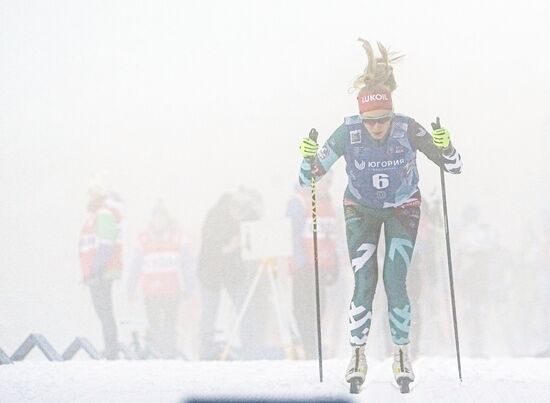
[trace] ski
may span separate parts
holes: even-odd
[[[410,389],[409,385],[411,382],[412,381],[408,378],[400,378],[397,382],[399,388],[401,393],[403,394],[408,393],[410,393]]]
[[[399,344],[394,347],[393,357],[394,361],[392,365],[392,368],[394,376],[394,385],[397,386],[402,394],[410,393],[410,384],[414,381],[415,377],[412,368],[409,358],[409,350],[407,345],[400,346]]]
[[[352,394],[358,394],[360,391],[363,381],[360,377],[356,377],[349,380],[350,386],[349,393]]]
[[[418,381],[414,379],[414,381],[409,378],[405,378],[393,379],[391,382],[394,388],[398,389],[402,394],[407,394],[411,392],[418,385]]]
[[[357,346],[353,347],[352,356],[348,365],[345,379],[351,385],[349,390],[351,394],[358,394],[360,390],[361,386],[365,380],[368,368],[364,352],[365,346]]]

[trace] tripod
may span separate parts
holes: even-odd
[[[278,260],[273,258],[268,258],[261,261],[251,283],[244,301],[230,332],[228,340],[220,356],[220,360],[226,360],[237,338],[242,321],[248,309],[261,277],[265,274],[268,276],[271,294],[273,300],[279,334],[283,343],[288,358],[300,358],[303,354],[302,343],[295,318],[292,312],[291,305],[284,298],[283,284],[281,284],[281,278],[276,271],[280,265]]]

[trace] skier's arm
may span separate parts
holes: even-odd
[[[341,125],[328,139],[320,150],[314,157],[309,158],[307,157],[303,159],[300,169],[299,180],[300,185],[305,187],[310,186],[312,175],[317,181],[325,175],[331,167],[344,153],[344,139],[346,134],[345,125]]]
[[[411,118],[407,132],[410,140],[414,147],[426,155],[429,159],[449,173],[454,174],[459,174],[462,169],[462,161],[460,155],[451,142],[444,148],[438,148],[434,143],[432,137],[427,130],[422,127],[422,126]]]

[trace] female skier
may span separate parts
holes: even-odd
[[[371,325],[373,299],[378,279],[377,251],[382,225],[384,224],[385,250],[383,280],[387,298],[390,329],[394,345],[392,366],[395,379],[402,391],[408,391],[409,384],[415,377],[411,366],[408,347],[411,318],[411,304],[407,294],[406,279],[414,248],[420,216],[421,195],[418,186],[419,178],[416,163],[416,151],[419,150],[448,173],[459,174],[462,166],[461,157],[450,142],[449,130],[442,128],[435,129],[430,136],[422,126],[410,117],[393,112],[392,93],[396,87],[392,65],[398,58],[378,42],[380,56],[375,58],[373,50],[368,41],[360,39],[367,54],[368,64],[362,75],[355,80],[354,88],[359,90],[357,98],[359,114],[345,118],[343,123],[329,138],[320,150],[314,140],[304,137],[299,148],[303,157],[299,178],[301,186],[310,186],[312,176],[318,181],[342,155],[345,159],[348,184],[344,196],[344,207],[348,252],[354,275],[355,288],[349,309],[350,341],[353,353],[346,372],[346,381],[350,383],[350,390],[355,393],[364,381],[367,371],[365,346]]]

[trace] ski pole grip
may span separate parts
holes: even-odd
[[[432,122],[431,125],[433,130],[436,130],[441,128],[440,119],[438,116],[435,123]]]
[[[317,142],[318,134],[317,130],[314,128],[312,128],[309,133],[309,135],[308,137],[316,142]]]

